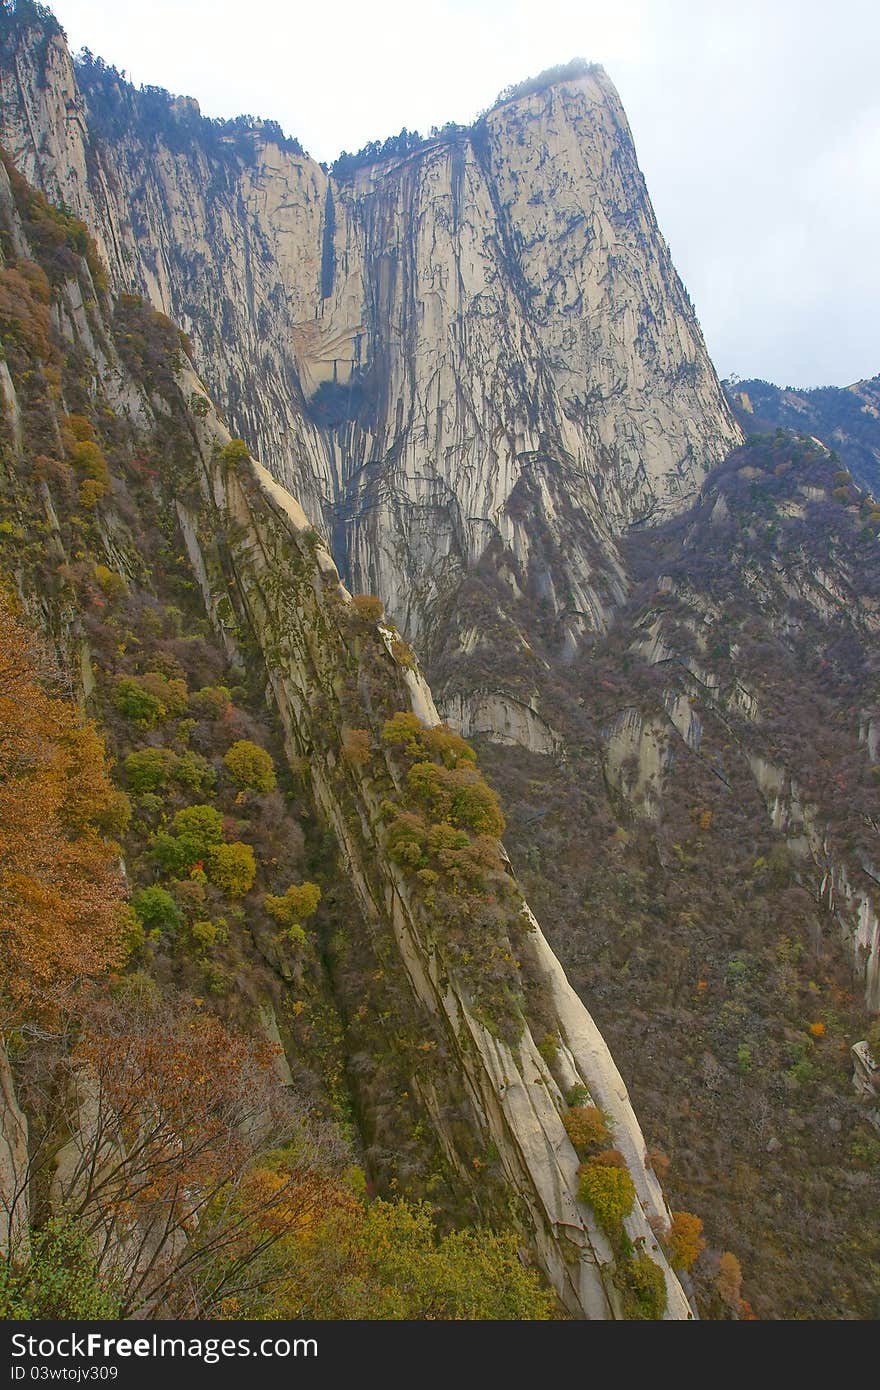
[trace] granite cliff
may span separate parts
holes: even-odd
[[[409,637],[422,635],[435,605],[492,547],[503,554],[515,586],[543,585],[572,635],[606,625],[608,606],[623,588],[612,537],[627,525],[687,506],[705,474],[740,438],[709,360],[696,319],[656,224],[619,98],[601,68],[574,68],[576,75],[503,102],[469,128],[423,142],[412,152],[328,173],[272,127],[203,121],[194,102],[134,88],[94,59],[75,65],[59,32],[21,25],[5,37],[0,138],[25,176],[92,226],[115,287],[139,291],[190,333],[197,364],[224,415],[321,527],[351,588],[379,592]],[[589,543],[574,545],[550,585],[539,538],[571,518],[588,518]]]
[[[181,714],[212,711],[238,729],[230,689],[210,686],[188,697],[188,661],[207,671],[228,662],[278,722],[284,754],[335,857],[329,944],[273,932],[254,884],[255,851],[242,840],[244,878],[225,880],[231,894],[222,928],[187,937],[186,913],[205,901],[203,862],[162,890],[171,928],[141,935],[134,954],[141,971],[200,985],[283,1050],[280,1066],[289,1085],[306,1073],[340,1113],[354,1114],[374,1181],[430,1193],[454,1222],[468,1215],[515,1232],[571,1316],[595,1318],[638,1316],[640,1278],[650,1271],[651,1315],[687,1319],[693,1313],[662,1241],[671,1219],[621,1076],[525,903],[497,837],[504,820],[464,741],[441,725],[413,654],[392,623],[349,596],[328,551],[296,500],[228,433],[188,360],[179,330],[133,295],[110,295],[102,267],[83,224],[37,197],[10,163],[0,168],[0,319],[3,335],[2,558],[4,582],[51,640],[82,701],[125,748],[169,767],[187,753],[190,779],[179,811],[166,778],[163,798],[129,780],[137,813],[124,845],[130,877],[155,895],[162,853],[182,812],[222,823],[210,802],[218,775],[191,740],[200,722]],[[32,1213],[77,1200],[95,1121],[88,1072],[79,1072],[60,1145],[51,1135],[34,1047],[14,1036],[12,1073],[2,1056],[5,1111],[0,1164],[5,1237],[22,1240]],[[612,1222],[585,1199],[568,1115],[590,1103],[627,1174],[632,1197]],[[279,799],[269,804],[264,873],[288,857],[298,830]],[[232,805],[256,838],[254,798],[242,790]],[[315,1062],[315,1032],[332,1038]],[[126,752],[117,775],[130,778],[135,766]],[[15,1095],[21,1070],[26,1076],[24,1109]],[[336,962],[328,978],[320,948]]]
[[[679,1204],[706,1214],[708,1248],[692,1271],[700,1310],[715,1317],[745,1313],[729,1251],[744,1256],[746,1292],[759,1316],[865,1317],[876,1304],[877,1142],[850,1087],[851,1051],[880,1000],[877,887],[877,508],[867,472],[842,469],[812,393],[732,401],[749,443],[728,409],[650,207],[619,100],[604,72],[581,64],[509,92],[472,126],[372,148],[324,170],[268,121],[205,121],[194,101],[132,86],[89,54],[74,63],[56,26],[22,3],[19,23],[3,8],[0,135],[27,178],[85,219],[107,264],[113,345],[89,314],[93,291],[70,276],[58,325],[89,356],[97,396],[144,434],[136,449],[163,500],[192,585],[231,661],[260,672],[285,733],[290,766],[313,763],[312,815],[335,833],[358,926],[334,966],[329,1015],[342,1017],[362,1138],[379,1185],[432,1176],[432,1202],[502,1223],[505,1191],[518,1193],[514,1217],[570,1311],[618,1316],[634,1294],[576,1202],[561,1098],[582,1088],[615,1118],[613,1140],[639,1188],[630,1243],[653,1251],[644,1221],[658,1223],[656,1171]],[[505,844],[561,962],[625,1067],[653,1156],[649,1166],[608,1055],[525,910],[509,911],[514,880],[491,859],[506,912],[478,910],[487,935],[478,963],[460,917],[440,935],[425,902],[438,844],[388,807],[411,784],[405,744],[385,741],[385,719],[416,712],[427,729],[439,712],[470,739],[509,812]],[[160,332],[133,290],[188,331],[193,361],[162,370],[143,349]],[[844,395],[849,436],[872,426],[876,392],[868,382]],[[27,410],[4,375],[10,437],[21,461]],[[111,567],[120,545],[115,521],[90,540]],[[229,441],[213,404],[266,467]],[[362,1020],[363,997],[386,1026],[375,1036]],[[38,616],[57,627],[57,606],[43,599]],[[665,1273],[670,1313],[685,1306]],[[529,987],[512,988],[509,954]]]

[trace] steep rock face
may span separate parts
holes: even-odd
[[[94,226],[116,285],[136,287],[192,334],[198,365],[228,418],[321,525],[352,588],[378,590],[410,636],[423,632],[437,599],[486,554],[507,562],[521,585],[542,575],[539,536],[586,517],[590,541],[570,546],[551,600],[574,635],[608,621],[603,584],[619,582],[612,532],[633,521],[678,510],[691,498],[707,468],[739,440],[692,312],[655,223],[617,94],[599,69],[494,109],[471,130],[426,143],[412,154],[357,169],[341,182],[278,139],[220,133],[181,100],[157,109],[108,70],[88,65],[76,75],[62,37],[26,32],[6,41],[0,136],[27,176]]]
[[[616,459],[617,467],[597,470],[604,514],[620,525],[648,514],[677,511],[693,495],[708,462],[737,438],[717,412],[717,383],[689,302],[656,223],[619,96],[604,72],[596,68],[584,76],[499,107],[488,115],[481,145],[505,242],[517,259],[521,300],[538,329],[542,347],[566,414],[581,427],[595,458]]]
[[[506,1041],[485,1022],[430,916],[426,917],[411,884],[389,856],[383,824],[383,781],[400,782],[400,771],[386,753],[386,778],[373,765],[360,773],[346,767],[336,750],[343,711],[334,717],[340,687],[353,666],[365,682],[364,649],[378,641],[389,684],[398,682],[399,697],[423,717],[432,711],[425,685],[410,669],[397,667],[387,629],[352,640],[350,602],[328,552],[321,546],[299,505],[257,464],[231,470],[218,466],[214,442],[227,436],[208,415],[200,428],[206,513],[188,516],[184,529],[196,573],[202,574],[208,606],[223,568],[216,537],[233,537],[227,568],[238,610],[259,643],[293,758],[309,757],[316,800],[340,842],[366,921],[380,934],[390,930],[419,1005],[441,1024],[464,1085],[471,1126],[499,1151],[507,1180],[523,1204],[531,1244],[566,1307],[574,1314],[600,1318],[621,1315],[621,1302],[611,1278],[615,1261],[611,1245],[577,1194],[577,1158],[564,1129],[565,1093],[584,1086],[610,1119],[615,1141],[626,1159],[639,1199],[625,1226],[630,1240],[644,1242],[665,1271],[669,1317],[690,1317],[689,1304],[661,1251],[648,1218],[669,1219],[658,1183],[645,1164],[645,1144],[622,1081],[594,1023],[570,987],[531,913],[524,950],[550,1000],[552,1028],[559,1040],[552,1064],[542,1055],[526,1017],[518,1039]],[[444,1135],[443,1084],[427,1065],[412,1081],[434,1126]],[[185,393],[200,389],[196,377],[181,381]],[[445,1135],[450,1156],[456,1158],[452,1135]]]
[[[380,977],[395,981],[391,1006],[376,1019],[369,1047],[408,1056],[405,1098],[414,1097],[418,1124],[432,1133],[458,1207],[520,1233],[571,1315],[597,1318],[626,1316],[629,1249],[649,1250],[665,1287],[665,1317],[688,1318],[691,1308],[660,1242],[670,1217],[621,1077],[588,1013],[574,995],[517,887],[502,849],[484,833],[470,841],[493,890],[463,903],[461,885],[437,904],[410,862],[393,853],[392,829],[414,802],[412,769],[386,728],[396,718],[421,739],[437,718],[428,686],[394,628],[362,613],[340,582],[336,566],[300,506],[220,423],[199,378],[188,368],[173,327],[128,297],[113,307],[74,248],[83,229],[65,223],[65,249],[47,260],[52,281],[29,258],[21,209],[25,206],[34,237],[51,230],[52,212],[32,203],[27,189],[0,168],[3,283],[29,272],[44,294],[43,335],[29,357],[20,306],[5,322],[18,335],[8,378],[0,446],[5,505],[17,518],[3,533],[16,541],[3,555],[4,574],[53,633],[69,664],[79,653],[84,673],[91,665],[78,623],[75,591],[46,578],[42,537],[48,530],[59,561],[66,560],[59,511],[70,527],[71,494],[57,510],[51,493],[72,471],[43,457],[50,481],[34,478],[34,432],[63,453],[62,421],[87,419],[67,413],[73,397],[114,428],[116,467],[148,468],[149,493],[185,554],[219,640],[265,680],[283,727],[288,758],[308,780],[315,810],[338,844],[344,874],[361,914],[344,927],[366,933]],[[635,1186],[632,1209],[615,1242],[579,1195],[579,1160],[564,1126],[572,1087],[600,1104]],[[132,543],[135,498],[104,458],[101,491],[79,495],[78,529],[94,548],[85,572],[101,572],[98,555],[112,562],[122,590],[149,581]],[[93,1147],[94,1108],[86,1083],[57,1157],[50,1201],[76,1187],[81,1156]],[[27,1135],[10,1076],[0,1076],[8,1111],[0,1152],[3,1200],[19,1185]],[[292,1066],[298,1056],[275,1020],[271,996],[258,993],[260,1031],[288,1043]],[[402,1100],[396,1096],[388,1114],[361,1116],[389,1144]],[[461,787],[480,789],[468,752]],[[472,914],[478,917],[474,940],[462,939]],[[350,755],[352,733],[365,756]],[[447,752],[460,746],[441,732]]]

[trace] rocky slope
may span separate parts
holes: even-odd
[[[649,1143],[661,1145],[673,1163],[666,1181],[678,1203],[704,1213],[711,1244],[728,1246],[743,1260],[745,1293],[761,1317],[875,1317],[876,1241],[870,1209],[877,1202],[880,1149],[870,1121],[876,1102],[853,1091],[851,1046],[865,1037],[865,1011],[878,1008],[877,783],[877,646],[880,513],[821,445],[782,433],[755,439],[713,474],[694,509],[659,528],[630,536],[624,553],[633,590],[608,632],[564,667],[555,660],[553,625],[526,650],[484,625],[485,640],[442,658],[435,680],[442,691],[507,691],[512,708],[536,707],[519,725],[517,742],[479,741],[481,761],[509,809],[508,849],[554,947],[626,1067]],[[477,629],[492,600],[494,579],[487,574],[468,592],[468,621]],[[537,631],[524,602],[512,615],[522,631]],[[713,1268],[709,1253],[697,1267],[702,1276]]]
[[[115,287],[134,285],[185,323],[213,394],[322,531],[349,587],[376,590],[417,644],[441,714],[480,744],[481,758],[510,808],[508,848],[553,946],[626,1067],[651,1144],[668,1150],[676,1201],[706,1213],[709,1248],[694,1270],[702,1309],[725,1316],[742,1310],[723,1247],[744,1256],[746,1293],[760,1316],[870,1317],[876,1305],[877,1145],[850,1090],[850,1050],[877,1004],[877,505],[809,434],[837,443],[798,414],[797,435],[755,440],[706,477],[704,468],[742,438],[720,396],[692,314],[651,215],[618,100],[600,70],[582,71],[507,98],[473,127],[321,169],[269,126],[204,122],[193,103],[133,90],[93,59],[74,70],[62,39],[43,24],[3,30],[3,128],[33,179],[85,213],[99,232]],[[439,1124],[406,1059],[394,1093],[361,1079],[361,1114],[383,1182],[400,1094],[414,1090],[442,1149],[467,1155],[442,1182],[469,1204],[472,1174],[499,1162],[550,1230],[562,1210],[552,1115],[524,1121],[522,1088],[510,1102],[532,1137],[518,1158],[511,1153],[508,1110],[486,1086],[498,1062],[569,1085],[570,1001],[530,933],[509,940],[534,977],[527,1050],[511,1063],[504,951],[483,950],[473,974],[459,925],[445,944],[465,982],[450,1001],[435,974],[407,863],[425,848],[396,825],[393,857],[376,856],[382,808],[370,779],[401,791],[411,772],[361,705],[365,690],[392,679],[402,708],[434,716],[397,632],[345,620],[329,560],[281,495],[257,468],[218,468],[210,447],[213,413],[189,378],[183,396],[200,467],[186,454],[179,518],[209,608],[231,642],[256,630],[255,669],[293,643],[293,670],[273,679],[278,705],[319,756],[316,793],[345,850],[365,924],[389,902],[408,964],[389,997],[424,1000],[446,1031],[469,989],[479,1071],[437,1033],[429,1035],[466,1081]],[[341,736],[368,734],[369,772],[336,755]],[[580,1298],[551,1241],[541,1257],[570,1301]],[[358,1066],[379,1071],[377,1039],[351,1038]],[[279,637],[266,592],[291,611],[296,640]],[[375,958],[348,984],[350,1001],[388,964]],[[116,343],[139,345],[143,326],[121,312]],[[463,1133],[471,1125],[492,1124],[490,1146],[471,1152]],[[233,519],[230,553],[216,555],[209,538]],[[870,383],[848,403],[869,426]],[[408,1183],[436,1165],[421,1152],[408,1166]],[[318,556],[328,587],[303,582]],[[533,1182],[550,1171],[552,1193]]]
[[[621,585],[611,537],[621,526],[686,506],[708,468],[739,439],[690,306],[655,222],[618,96],[603,71],[594,67],[495,107],[472,128],[424,142],[409,154],[357,165],[334,178],[274,131],[204,122],[193,102],[135,90],[94,60],[75,69],[62,36],[49,25],[5,22],[0,137],[26,176],[93,226],[114,284],[141,292],[191,334],[197,363],[228,419],[320,524],[351,587],[379,592],[410,637],[424,632],[432,607],[492,546],[503,551],[514,584],[543,583],[572,634],[604,625],[610,591]],[[543,531],[589,517],[590,545],[569,548],[560,584],[547,585],[539,545]]]
[[[0,300],[3,341],[3,572],[29,611],[51,636],[93,711],[123,738],[120,716],[132,691],[186,700],[187,661],[206,670],[230,660],[254,690],[265,689],[282,728],[286,758],[307,788],[313,814],[336,845],[345,901],[330,928],[337,983],[325,981],[323,1004],[357,1053],[353,1100],[376,1180],[406,1181],[401,1161],[409,1143],[419,1151],[410,1178],[421,1193],[432,1172],[436,1199],[450,1213],[516,1229],[572,1316],[632,1316],[635,1276],[651,1252],[655,1315],[688,1318],[692,1310],[659,1240],[670,1218],[622,1080],[589,1014],[573,992],[519,891],[496,837],[503,821],[462,740],[442,729],[416,661],[394,627],[352,600],[303,509],[221,424],[172,324],[132,296],[110,298],[83,226],[43,202],[5,165],[0,172],[3,259]],[[272,1040],[283,1040],[293,1072],[317,1065],[294,1027],[307,1002],[303,971],[267,932],[261,898],[246,885],[227,923],[238,988]],[[619,1223],[603,1222],[579,1192],[579,1158],[565,1127],[573,1093],[600,1106],[633,1186],[632,1208]],[[132,858],[136,873],[154,875],[158,842],[171,824],[159,798],[149,793],[135,806],[157,830]],[[5,1200],[18,1183],[23,1118],[11,1099],[1,1154]],[[209,993],[225,990],[222,952],[206,975]],[[146,941],[146,968],[181,970]],[[397,1091],[376,1102],[375,1076],[394,1076]],[[177,882],[178,917],[196,889]],[[189,766],[204,780],[207,762],[191,748]],[[177,731],[183,748],[198,721],[189,718]],[[424,858],[402,852],[423,836]],[[279,842],[269,867],[291,851]],[[459,799],[443,813],[447,786]]]

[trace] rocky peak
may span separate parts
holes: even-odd
[[[600,578],[615,573],[614,533],[635,521],[676,512],[693,496],[706,469],[739,439],[689,303],[656,225],[618,95],[603,70],[590,67],[535,91],[518,89],[472,126],[418,144],[407,152],[330,175],[272,127],[204,121],[194,105],[168,100],[166,120],[152,88],[138,94],[110,69],[73,65],[61,34],[46,36],[38,26],[7,36],[2,75],[2,140],[26,176],[93,226],[117,287],[135,288],[186,328],[211,391],[233,424],[320,524],[351,587],[379,591],[410,636],[428,632],[436,603],[490,553],[502,558],[520,586],[543,582],[536,538],[575,515],[588,518],[592,544],[573,548],[553,586],[556,612],[570,610],[571,638],[606,621]]]

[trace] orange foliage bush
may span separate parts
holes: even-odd
[[[705,1248],[705,1243],[702,1238],[703,1223],[700,1218],[689,1212],[678,1211],[672,1213],[672,1220],[666,1238],[670,1253],[670,1264],[677,1269],[689,1269]]]
[[[626,1168],[627,1166],[625,1157],[617,1148],[608,1148],[599,1152],[592,1161],[605,1166],[610,1167]]]
[[[0,336],[6,345],[17,345],[29,356],[48,362],[52,353],[50,338],[50,318],[48,304],[48,282],[38,265],[24,261],[20,266],[0,269]]]
[[[14,615],[8,602],[0,597],[0,935],[0,1022],[8,1026],[32,1011],[52,1010],[66,1001],[81,982],[122,964],[124,957],[124,887],[118,868],[118,850],[107,837],[124,819],[120,798],[109,780],[103,744],[93,725],[81,723],[70,701],[48,693],[39,679],[40,665],[31,639]]]
[[[607,1143],[610,1138],[610,1132],[603,1114],[595,1105],[572,1107],[562,1118],[568,1136],[576,1150],[581,1151]]]
[[[370,736],[368,731],[363,729],[354,729],[346,732],[342,741],[342,753],[345,760],[353,767],[364,767],[370,760]]]
[[[352,596],[352,605],[357,615],[364,620],[374,621],[380,619],[384,612],[384,605],[381,599],[373,595],[365,594],[360,594]]]
[[[715,1286],[720,1298],[725,1305],[735,1312],[740,1311],[741,1297],[742,1271],[740,1263],[736,1256],[731,1252],[725,1250],[720,1257],[718,1271],[715,1281]]]
[[[661,1183],[665,1180],[671,1165],[668,1155],[660,1147],[653,1147],[646,1151],[645,1159],[646,1165],[652,1169]]]

